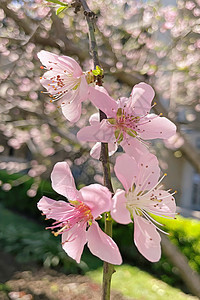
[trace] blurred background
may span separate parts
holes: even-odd
[[[89,51],[87,27],[82,10],[75,15],[73,7],[56,15],[57,6],[44,0],[0,0],[0,194],[0,299],[100,299],[101,261],[91,255],[86,247],[80,265],[77,264],[65,254],[60,245],[60,239],[43,229],[50,224],[39,213],[36,204],[43,195],[59,200],[63,198],[51,189],[50,176],[53,166],[56,162],[65,160],[70,164],[78,188],[95,182],[102,183],[101,163],[91,158],[89,152],[92,144],[80,144],[76,138],[77,131],[88,123],[88,117],[97,110],[88,102],[84,103],[81,118],[76,124],[71,124],[65,119],[55,103],[50,103],[48,95],[42,94],[39,78],[44,74],[36,54],[43,49],[58,54],[71,56],[79,63],[85,72],[93,66]],[[152,152],[158,156],[161,169],[168,174],[164,182],[165,187],[178,190],[176,198],[179,215],[176,220],[165,220],[165,229],[170,236],[162,236],[163,256],[158,263],[151,264],[141,256],[133,244],[133,225],[127,226],[114,224],[114,239],[119,246],[125,265],[117,268],[117,272],[113,276],[113,299],[190,299],[200,299],[200,124],[200,1],[173,0],[167,1],[105,0],[88,0],[88,5],[97,15],[96,35],[100,60],[105,73],[104,85],[112,97],[129,96],[133,86],[143,80],[152,85],[156,92],[154,112],[162,113],[177,125],[177,134],[166,141],[157,140],[152,142]],[[111,158],[111,169],[114,188],[119,188],[119,183],[112,172],[116,156]]]

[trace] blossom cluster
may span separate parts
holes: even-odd
[[[160,170],[158,160],[149,150],[149,140],[158,138],[167,139],[174,135],[176,131],[175,125],[165,117],[151,113],[152,103],[155,93],[151,86],[143,82],[134,86],[129,98],[123,97],[115,101],[102,86],[95,85],[95,69],[84,73],[75,60],[67,56],[60,56],[43,50],[37,54],[43,66],[40,68],[47,70],[41,78],[41,83],[45,88],[53,101],[57,101],[66,119],[73,123],[78,121],[81,115],[82,102],[88,99],[99,109],[104,112],[107,118],[100,121],[99,115],[95,114],[90,117],[90,125],[83,128],[78,132],[77,137],[79,141],[96,142],[95,146],[91,149],[91,156],[99,159],[101,143],[108,143],[109,155],[115,154],[120,144],[125,153],[117,155],[114,171],[124,189],[118,189],[113,196],[107,187],[97,184],[93,184],[84,187],[79,190],[76,189],[73,177],[67,162],[59,162],[54,166],[51,177],[53,190],[66,197],[67,201],[55,201],[44,196],[38,203],[38,207],[48,219],[54,219],[55,221],[50,228],[55,235],[62,235],[62,246],[66,253],[79,263],[86,242],[91,252],[99,258],[112,264],[121,264],[122,260],[119,250],[113,239],[102,231],[97,222],[103,213],[110,212],[112,219],[121,224],[127,224],[134,221],[134,241],[137,248],[144,257],[152,262],[158,261],[161,255],[160,238],[158,231],[164,232],[160,228],[161,224],[156,221],[152,215],[168,218],[175,218],[176,205],[173,195],[169,190],[165,191],[160,184],[165,175],[160,178]]]

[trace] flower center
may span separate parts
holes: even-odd
[[[107,119],[107,120],[111,126],[115,127],[115,133],[116,141],[119,145],[123,140],[125,138],[126,138],[128,143],[127,135],[137,139],[144,144],[145,144],[143,140],[140,136],[140,132],[141,133],[145,131],[145,129],[141,127],[139,127],[146,124],[152,121],[153,119],[162,115],[162,112],[160,115],[156,115],[150,119],[148,117],[148,113],[147,111],[145,115],[136,116],[132,113],[134,110],[133,108],[131,109],[125,106],[128,104],[124,104],[122,108],[118,108],[115,118],[111,118]],[[152,108],[157,104],[155,103],[150,107]],[[119,104],[122,105],[122,103]]]
[[[166,191],[160,190],[161,186],[158,186],[167,174],[165,173],[155,185],[151,189],[147,190],[144,187],[144,190],[142,189],[140,184],[137,186],[133,186],[131,190],[126,194],[127,201],[126,206],[132,216],[137,215],[143,217],[155,226],[160,231],[166,233],[154,224],[157,224],[163,226],[163,225],[156,221],[150,214],[156,215],[167,218],[175,218],[175,212],[168,207],[165,203],[165,199],[170,199],[173,203],[175,198],[171,197],[177,192],[169,193],[171,190]]]
[[[79,215],[80,213],[81,218],[81,222],[84,219],[85,222],[87,222],[91,223],[93,219],[93,217],[90,209],[87,205],[80,201],[81,202],[77,201],[75,201],[79,203],[77,204],[75,204],[75,208],[78,212]],[[72,202],[74,201],[69,201],[73,204]]]
[[[127,200],[127,204],[126,205],[128,210],[130,211],[131,215],[133,214],[133,210],[137,213],[142,207],[143,206],[141,201],[140,200],[142,199],[133,192],[129,192],[126,196]]]
[[[57,63],[48,61],[50,62],[48,63],[53,65],[51,67],[47,69],[50,72],[45,73],[43,77],[39,78],[44,80],[49,83],[47,83],[47,87],[48,92],[42,92],[44,93],[48,93],[51,98],[53,98],[49,101],[52,102],[56,101],[60,99],[67,93],[70,91],[76,91],[80,85],[81,81],[81,79],[79,76],[78,78],[73,76],[73,69],[66,67],[61,66],[63,65],[58,65]],[[44,66],[40,68],[44,69]],[[70,103],[73,99],[69,101]],[[62,103],[63,105],[66,103]]]
[[[138,193],[130,191],[126,196],[127,200],[127,208],[133,215],[133,210],[138,215],[143,215],[143,210],[146,210],[150,203],[152,203],[151,201],[155,202],[156,207],[162,200],[158,199],[158,197],[152,192],[149,196],[147,191],[145,195],[145,193],[141,192]]]
[[[82,202],[78,200],[76,201],[70,201],[71,206],[71,210],[67,211],[68,212],[63,212],[64,218],[62,216],[62,220],[58,220],[52,224],[53,226],[46,228],[49,229],[59,229],[56,231],[57,232],[53,231],[51,232],[56,236],[65,232],[71,229],[74,225],[78,223],[82,225],[86,224],[90,226],[92,223],[93,217],[90,209],[87,205]]]
[[[117,111],[116,118],[112,118],[108,119],[108,121],[111,125],[115,127],[115,132],[116,142],[120,143],[126,135],[127,134],[132,137],[137,137],[137,131],[136,133],[137,125],[137,124],[140,119],[140,117],[136,117],[132,115],[126,113],[124,109],[120,108]]]

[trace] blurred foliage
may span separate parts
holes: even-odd
[[[5,284],[0,283],[0,293],[1,291],[5,292],[9,292],[10,290],[9,286]]]
[[[41,264],[45,267],[50,268],[48,267],[58,268],[67,273],[82,273],[87,269],[87,265],[84,263],[78,264],[73,260],[67,256],[65,252],[61,249],[60,237],[55,237],[51,235],[50,231],[45,231],[43,227],[34,222],[27,219],[26,218],[13,213],[6,209],[0,206],[0,244],[1,248],[5,251],[15,255],[18,262],[23,263],[31,263],[33,262]]]
[[[123,265],[121,266],[115,266],[116,271],[113,275],[112,280],[112,288],[121,292],[126,296],[136,299],[155,300],[160,300],[177,299],[175,300],[198,299],[192,296],[183,294],[181,291],[162,282],[151,275],[135,267],[128,265]],[[102,269],[100,268],[96,270],[88,272],[87,275],[100,284],[102,280]]]
[[[165,221],[166,229],[169,233],[169,237],[172,242],[179,248],[184,255],[188,258],[190,266],[199,273],[200,273],[200,221],[193,219],[187,219],[180,216],[179,215],[176,221],[171,220],[167,220]],[[157,220],[161,221],[161,217]]]
[[[61,200],[62,196],[58,195],[51,187],[51,185],[49,181],[42,180],[39,185],[37,193],[34,197],[29,197],[27,193],[33,183],[33,179],[28,176],[17,173],[13,174],[9,174],[5,171],[0,171],[0,179],[2,187],[0,190],[0,202],[4,204],[4,206],[11,209],[29,216],[34,217],[39,216],[39,212],[36,205],[39,199],[44,195],[57,200]],[[13,186],[12,189],[6,191],[4,188],[5,184],[7,187],[11,181]],[[22,176],[23,176],[24,180],[19,186],[18,182],[22,180]]]
[[[133,243],[133,224],[126,225],[114,224],[113,230],[113,237],[119,247],[124,259],[124,261],[130,264],[138,266],[142,269],[147,270],[165,282],[171,285],[179,287],[186,291],[185,287],[179,275],[178,269],[172,265],[163,254],[159,262],[155,263],[151,263],[145,259],[142,255],[140,255]],[[200,273],[200,221],[192,219],[188,219],[178,216],[176,220],[169,220],[165,219],[165,225],[164,230],[169,233],[169,238],[180,250],[187,258],[191,267],[195,270]],[[159,218],[155,218],[162,223],[163,219]]]

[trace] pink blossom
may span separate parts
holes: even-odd
[[[108,118],[103,120],[97,124],[93,124],[84,128],[79,131],[77,136],[80,141],[105,142],[120,144],[129,155],[138,156],[138,157],[143,153],[147,153],[148,151],[146,146],[144,140],[159,138],[166,139],[175,134],[176,130],[176,126],[166,118],[158,115],[148,113],[152,107],[151,103],[154,97],[154,91],[151,86],[145,83],[140,83],[135,85],[129,98],[121,98],[117,101],[111,98],[103,87],[96,86],[95,88],[91,87],[89,89],[89,98],[95,106],[96,106],[106,114]]]
[[[94,159],[98,159],[100,158],[101,148],[101,143],[99,142],[97,142],[92,148],[90,152],[90,154]],[[89,120],[90,125],[94,125],[99,123],[100,120],[99,113],[92,114]],[[118,147],[117,144],[112,143],[108,143],[108,152],[109,156],[111,156],[116,152]]]
[[[157,159],[153,154],[149,153],[142,156],[138,162],[132,157],[126,154],[123,154],[117,158],[115,166],[115,172],[117,177],[124,186],[125,191],[119,188],[113,198],[113,206],[111,210],[111,215],[114,220],[122,224],[127,224],[132,222],[131,216],[134,220],[134,241],[136,246],[142,255],[151,262],[155,262],[159,260],[161,255],[161,249],[160,244],[161,238],[157,231],[158,230],[162,231],[156,224],[163,226],[152,218],[152,214],[166,218],[175,218],[175,211],[176,207],[173,195],[175,193],[170,194],[169,192],[162,189],[159,185],[165,175],[159,180],[160,172]]]
[[[192,1],[187,1],[185,4],[186,9],[191,10],[196,6],[194,2]]]
[[[122,260],[117,246],[113,240],[101,230],[96,221],[97,218],[103,213],[110,210],[111,206],[111,194],[107,188],[98,184],[92,184],[83,188],[78,191],[75,186],[74,180],[67,162],[60,162],[55,165],[51,175],[52,185],[53,189],[58,193],[68,198],[69,202],[61,201],[55,201],[44,196],[38,203],[38,208],[45,214],[48,219],[54,219],[55,221],[50,228],[57,231],[53,231],[55,236],[62,234],[62,246],[68,255],[74,259],[79,263],[80,261],[84,246],[87,242],[91,252],[102,260],[114,264],[121,264]]]
[[[46,89],[52,99],[51,101],[58,101],[61,108],[63,114],[69,121],[74,122],[78,121],[80,117],[81,113],[81,103],[87,99],[88,95],[88,84],[86,80],[86,76],[77,62],[73,59],[67,56],[60,56],[43,50],[38,53],[38,57],[43,65],[45,66],[48,71],[41,78],[41,83]],[[45,67],[41,67],[42,69]]]

